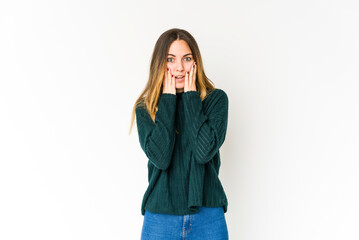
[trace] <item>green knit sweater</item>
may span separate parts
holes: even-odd
[[[175,94],[167,93],[162,93],[158,103],[158,107],[154,123],[144,106],[136,106],[136,120],[140,145],[148,159],[148,187],[143,197],[141,209],[141,214],[144,215],[146,210],[150,212],[180,215],[197,213],[200,206],[209,207],[222,207],[227,213],[227,198],[218,175],[221,162],[219,150],[225,139],[228,119],[228,96],[223,90],[217,88],[213,91],[202,101],[197,91],[189,91]]]

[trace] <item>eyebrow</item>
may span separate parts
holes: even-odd
[[[193,55],[191,53],[188,53],[182,56]],[[177,57],[173,54],[167,54],[175,57]]]

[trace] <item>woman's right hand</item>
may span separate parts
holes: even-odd
[[[171,71],[168,67],[167,69],[167,73],[165,75],[165,79],[163,83],[163,93],[171,93],[175,95],[176,95],[175,80],[174,74],[173,76],[171,72]]]

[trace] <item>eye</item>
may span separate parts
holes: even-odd
[[[192,58],[190,57],[186,57],[186,59],[190,59],[187,61],[191,61]]]
[[[172,59],[174,58],[167,58],[167,61],[170,62],[172,62],[168,60]]]

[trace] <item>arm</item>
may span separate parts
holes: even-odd
[[[204,164],[210,161],[219,150],[225,139],[228,119],[228,98],[225,92],[221,88],[210,94],[215,94],[212,99],[208,99],[208,101],[213,101],[213,103],[210,107],[208,113],[204,114],[202,101],[198,92],[196,91],[186,91],[182,96],[184,103],[186,126],[187,131],[190,136],[190,143],[194,157],[199,164]]]
[[[166,170],[169,166],[171,162],[172,154],[174,147],[176,134],[175,133],[175,114],[177,97],[175,94],[167,93],[162,93],[158,105],[158,109],[155,118],[155,124],[147,111],[144,107],[136,107],[136,120],[140,145],[148,158],[153,164],[156,167],[162,170]]]

